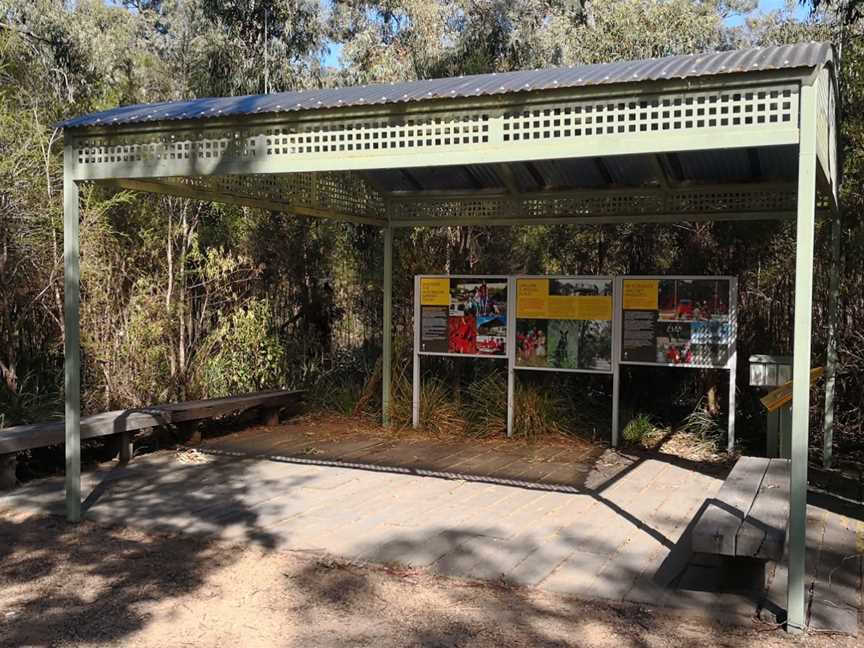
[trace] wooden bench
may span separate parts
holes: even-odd
[[[748,457],[740,457],[715,498],[708,501],[692,532],[692,549],[694,553],[712,554],[738,558],[778,561],[782,556],[785,543],[789,514],[789,496],[790,490],[789,461],[785,459]]]
[[[135,409],[111,411],[90,416],[80,419],[81,440],[118,435],[120,461],[128,461],[132,456],[131,433],[138,430],[169,425],[175,425],[237,413],[256,408],[261,409],[266,425],[278,424],[278,414],[282,408],[299,402],[304,392],[297,390],[272,390],[230,397],[158,405]],[[23,425],[0,429],[0,490],[13,488],[15,484],[15,461],[16,453],[23,450],[61,444],[65,442],[65,422],[61,421]]]

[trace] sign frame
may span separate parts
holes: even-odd
[[[445,279],[449,281],[453,279],[482,279],[487,280],[492,279],[499,280],[507,286],[507,298],[506,303],[507,311],[505,319],[507,327],[507,345],[509,345],[512,297],[510,291],[509,275],[458,274],[453,275],[415,275],[414,297],[415,305],[415,322],[419,322],[422,315],[421,290],[422,279]],[[494,354],[442,352],[432,351],[421,351],[422,342],[419,325],[415,324],[415,354],[426,356],[488,359],[499,360],[506,360],[509,355],[509,349],[505,349],[505,353],[500,355]]]
[[[514,333],[513,337],[512,360],[514,371],[537,371],[610,375],[614,375],[615,357],[615,296],[616,292],[615,277],[611,275],[590,276],[586,275],[512,275],[512,279],[513,325]],[[608,281],[611,285],[612,293],[610,297],[612,302],[610,324],[612,331],[612,343],[610,347],[610,366],[609,370],[572,368],[519,366],[516,362],[516,329],[518,325],[518,282],[525,279],[544,279],[548,280],[565,279],[592,281]],[[596,320],[580,320],[584,321],[598,321]]]
[[[623,359],[623,341],[619,340],[617,361],[621,364],[638,366],[671,367],[682,369],[733,369],[737,364],[737,278],[725,275],[623,275],[615,278],[619,281],[622,298],[620,310],[618,312],[623,336],[623,317],[625,309],[623,303],[623,286],[625,281],[638,280],[681,280],[685,281],[706,280],[729,281],[729,313],[730,335],[729,354],[725,364],[719,365],[700,363],[668,363],[627,360]],[[686,323],[692,320],[681,320]]]

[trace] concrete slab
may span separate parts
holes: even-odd
[[[85,493],[90,493],[88,516],[101,522],[255,543],[264,547],[327,553],[350,559],[410,565],[461,578],[508,581],[569,595],[663,605],[683,613],[744,619],[761,610],[776,610],[785,600],[785,570],[769,568],[767,593],[753,579],[754,570],[744,570],[752,579],[731,582],[724,566],[691,558],[687,531],[695,514],[722,484],[715,471],[656,455],[607,453],[598,459],[595,450],[522,446],[521,455],[487,446],[473,448],[447,442],[374,439],[353,435],[321,442],[295,436],[281,437],[256,430],[247,443],[242,433],[212,442],[222,455],[209,455],[203,464],[182,463],[176,453],[160,452],[140,457],[128,466],[101,468],[82,477]],[[808,512],[808,573],[814,588],[810,624],[819,629],[857,630],[864,523],[854,517],[811,506]],[[63,512],[62,478],[36,482],[0,499],[0,510]],[[416,475],[417,467],[488,474],[489,479],[446,479]],[[580,456],[598,460],[590,465],[567,463]],[[230,456],[245,445],[257,456]],[[497,480],[534,480],[507,486]],[[356,469],[343,464],[365,462]]]

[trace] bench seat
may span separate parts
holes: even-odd
[[[782,556],[785,543],[789,516],[789,461],[785,459],[749,457],[740,457],[715,498],[708,500],[692,532],[692,552],[743,558],[778,561]]]
[[[142,408],[106,412],[82,418],[80,423],[81,439],[90,439],[155,427],[217,417],[254,408],[274,410],[299,401],[303,392],[299,390],[272,390],[230,397],[158,405]],[[65,441],[65,423],[61,421],[23,425],[0,429],[0,455],[9,454],[24,450],[60,444]]]

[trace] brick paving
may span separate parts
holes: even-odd
[[[760,576],[731,582],[726,565],[691,559],[687,531],[693,517],[722,484],[723,470],[660,454],[615,453],[586,443],[539,445],[413,439],[403,440],[354,432],[320,435],[299,423],[235,433],[203,442],[198,463],[183,463],[183,455],[165,450],[138,457],[127,466],[105,466],[84,475],[83,491],[89,494],[87,516],[97,521],[163,531],[190,533],[255,543],[270,548],[324,552],[353,560],[406,564],[454,577],[509,582],[574,596],[659,605],[688,612],[743,620],[783,607],[783,566],[769,566],[766,590]],[[861,515],[812,506],[810,574],[814,582],[813,625],[856,632],[861,592],[861,548],[864,529]],[[62,513],[62,478],[33,482],[0,499],[0,509],[23,509]]]

